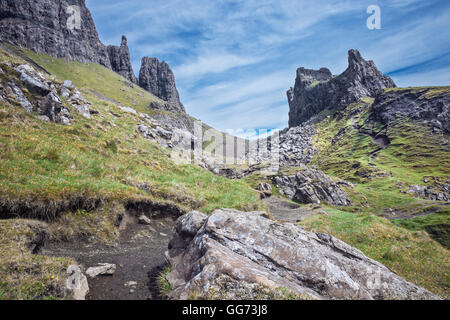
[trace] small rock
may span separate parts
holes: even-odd
[[[144,225],[150,225],[151,223],[151,219],[150,219],[144,215],[141,215],[138,219],[138,223]]]
[[[69,80],[64,80],[62,86],[68,89],[73,89],[74,87],[73,82]]]
[[[99,275],[112,275],[115,273],[116,269],[116,265],[114,264],[103,263],[99,263],[99,266],[95,267],[88,268],[86,272],[86,274],[90,276],[92,278],[94,278]]]
[[[87,293],[88,295],[89,289],[88,282],[86,277],[81,271],[80,267],[77,265],[70,265],[67,270],[67,274],[70,276],[66,280],[66,293],[71,296],[75,300],[85,300]]]
[[[129,281],[125,283],[124,286],[127,287],[134,287],[134,288],[136,287],[138,283],[134,281]]]

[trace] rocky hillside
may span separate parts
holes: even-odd
[[[275,136],[270,138],[269,150],[263,150],[264,141],[242,141],[245,151],[239,156],[243,163],[217,163],[222,147],[207,139],[199,149],[200,159],[181,165],[172,156],[180,135],[188,136],[188,150],[196,143],[194,119],[185,112],[175,85],[175,77],[167,63],[144,56],[138,79],[133,73],[126,37],[119,46],[102,46],[84,1],[2,1],[0,8],[0,40],[0,256],[0,299],[309,299],[448,299],[449,241],[449,113],[450,87],[396,88],[392,80],[379,72],[373,62],[364,60],[357,50],[349,50],[349,68],[337,77],[324,67],[317,71],[298,68],[295,87],[289,90],[290,126],[279,134],[279,166],[276,172],[266,170],[271,164],[269,154],[277,148]],[[72,13],[69,4],[81,7],[81,18],[91,22],[79,30],[63,24]],[[223,134],[203,124],[199,134],[209,137]]]
[[[85,0],[67,1],[68,0],[47,1],[35,0],[31,1],[19,0],[10,0],[0,2],[0,24],[2,31],[0,35],[0,40],[24,48],[29,49],[37,53],[44,53],[54,57],[86,63],[88,62],[97,63],[113,70],[132,83],[137,84],[154,95],[169,103],[165,108],[185,112],[184,108],[180,101],[173,74],[169,66],[164,62],[160,62],[155,58],[143,58],[138,80],[130,63],[130,54],[126,37],[122,36],[121,46],[105,46],[100,40],[90,12],[85,4]]]

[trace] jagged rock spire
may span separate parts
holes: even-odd
[[[139,85],[143,88],[159,98],[169,103],[176,110],[180,112],[185,112],[185,109],[180,100],[178,91],[176,87],[174,74],[167,63],[163,61],[161,62],[156,58],[142,57],[142,63],[139,75]]]
[[[328,69],[322,68],[319,70],[314,70],[302,68],[297,69],[297,75],[294,87],[290,89],[287,93],[290,108],[289,117],[289,126],[293,127],[297,126],[323,110],[329,108],[342,108],[366,96],[374,97],[380,93],[386,88],[391,88],[396,86],[390,77],[383,75],[377,68],[373,61],[368,61],[364,60],[358,50],[352,49],[348,53],[348,67],[341,75],[334,77]]]
[[[111,65],[112,70],[116,72],[133,83],[138,84],[138,82],[133,70],[130,59],[130,52],[127,44],[127,40],[126,36],[122,36],[122,39],[120,47],[116,46],[108,46],[107,49]]]

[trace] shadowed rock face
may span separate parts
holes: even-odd
[[[156,58],[143,57],[139,77],[139,85],[144,89],[163,100],[169,103],[179,112],[185,112],[185,109],[180,100],[178,91],[176,87],[174,74],[166,62],[161,62]]]
[[[256,212],[241,212],[229,209],[216,210],[210,217],[198,212],[192,212],[179,218],[174,229],[174,234],[166,254],[172,266],[171,272],[166,276],[173,290],[168,296],[173,299],[186,299],[190,297],[216,299],[274,299],[279,291],[291,292],[299,299],[438,299],[438,297],[424,289],[406,281],[381,264],[365,256],[362,252],[331,236],[324,234],[307,232],[300,227],[289,223],[285,224],[278,223],[263,217],[264,213]]]
[[[389,91],[377,96],[372,107],[371,119],[378,121],[384,124],[389,124],[391,121],[400,117],[406,117],[426,124],[433,128],[434,133],[441,133],[450,134],[450,96],[446,91],[438,92],[433,92],[433,88],[426,88],[422,89],[408,89]]]
[[[358,51],[351,49],[348,54],[349,66],[341,75],[334,77],[328,69],[313,70],[302,68],[297,69],[297,75],[294,88],[291,88],[287,93],[290,109],[289,116],[289,127],[294,127],[299,125],[323,110],[329,108],[334,108],[339,109],[357,101],[361,98],[367,96],[374,97],[382,92],[386,88],[391,88],[396,87],[394,83],[388,76],[384,76],[376,67],[373,61],[367,61],[363,59]]]
[[[110,63],[106,48],[99,39],[93,19],[83,0],[1,0],[0,5],[0,40],[41,53],[46,53],[50,56],[83,62],[94,62],[110,68]]]
[[[122,41],[120,46],[108,46],[107,49],[111,65],[112,70],[116,72],[121,75],[128,80],[133,83],[138,84],[138,82],[134,73],[130,60],[130,52],[127,43],[127,38],[124,36],[122,36]]]

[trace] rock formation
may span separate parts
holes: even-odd
[[[286,176],[281,175],[273,178],[274,184],[279,188],[281,193],[292,200],[305,204],[312,203],[318,204],[325,201],[329,204],[343,206],[347,206],[352,204],[351,200],[345,192],[340,188],[343,186],[350,188],[350,184],[342,180],[335,182],[327,175],[321,171],[310,167],[302,166],[301,170],[294,175]]]
[[[156,58],[143,57],[139,77],[139,85],[143,88],[159,98],[169,103],[179,112],[185,112],[185,109],[180,100],[178,91],[176,87],[174,74],[166,62],[161,62]]]
[[[289,127],[295,127],[327,108],[334,108],[339,109],[357,101],[361,98],[367,96],[374,97],[386,88],[391,88],[396,87],[394,83],[388,76],[384,76],[376,67],[373,61],[365,61],[357,50],[349,50],[348,57],[349,66],[340,76],[333,76],[329,70],[325,68],[318,70],[313,70],[302,68],[297,69],[297,75],[294,88],[291,88],[287,93],[290,110],[289,115]]]
[[[130,52],[127,43],[127,38],[124,36],[122,36],[121,46],[108,46],[107,49],[112,70],[116,72],[121,75],[128,80],[133,83],[138,84],[138,82],[133,70],[130,59]]]
[[[110,63],[106,48],[99,39],[93,19],[83,0],[1,0],[0,5],[0,40],[41,53],[46,53],[50,56],[83,62],[94,62],[110,68]]]
[[[25,64],[14,66],[0,63],[0,69],[6,69],[11,75],[5,85],[0,85],[0,100],[19,105],[29,113],[37,112],[39,120],[46,121],[51,121],[60,124],[71,125],[73,117],[70,111],[60,98],[61,97],[67,101],[77,112],[86,118],[90,118],[92,110],[89,108],[90,103],[85,100],[76,88],[71,81],[66,80],[61,84],[56,83],[48,77],[39,72],[30,65]]]
[[[405,117],[422,122],[432,127],[436,132],[450,134],[450,96],[445,90],[441,91],[435,88],[418,89],[414,88],[412,89],[404,89],[389,91],[377,96],[371,110],[371,120],[379,121],[384,124],[389,124],[391,121],[400,117]]]
[[[179,218],[174,229],[174,234],[166,254],[172,265],[171,271],[167,277],[172,289],[169,298],[174,299],[198,298],[221,299],[272,299],[277,298],[324,299],[440,299],[426,290],[406,281],[381,264],[365,256],[362,252],[331,236],[324,234],[307,232],[300,227],[289,223],[283,224],[275,222],[263,217],[265,213],[255,212],[246,213],[228,209],[216,210],[210,217],[198,212],[192,212]]]

